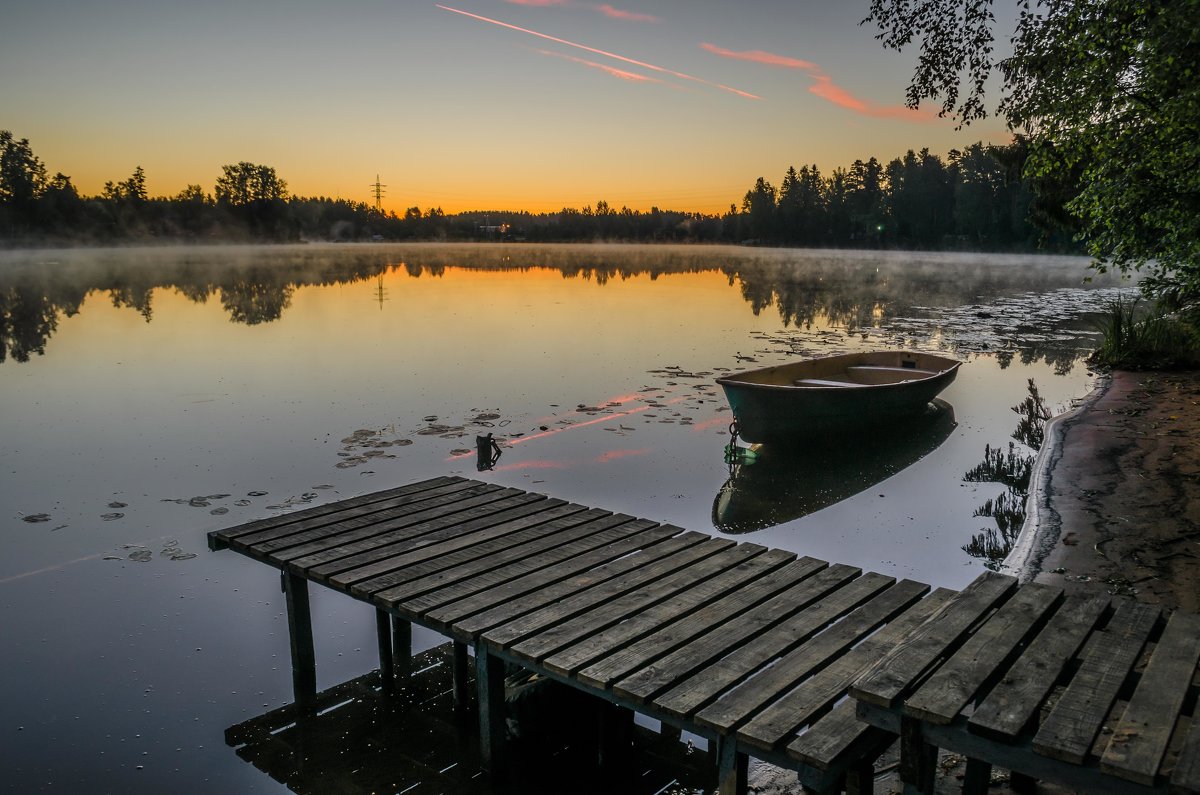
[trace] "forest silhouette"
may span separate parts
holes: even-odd
[[[99,196],[83,196],[65,173],[50,174],[27,141],[0,130],[0,247],[124,244],[335,241],[492,240],[543,242],[625,241],[632,242],[707,242],[842,248],[1027,252],[1040,248],[1073,252],[1069,231],[1044,221],[1060,221],[1020,176],[1028,151],[1022,139],[1004,147],[974,144],[943,159],[925,149],[882,163],[873,156],[823,175],[816,164],[787,169],[777,188],[762,176],[723,214],[671,210],[615,208],[602,199],[594,205],[536,214],[527,211],[485,210],[448,214],[437,208],[408,207],[403,213],[386,212],[367,203],[334,198],[293,196],[273,167],[246,162],[224,165],[211,193],[194,183],[172,197],[149,197],[144,170],[139,165],[127,179],[107,183]]]

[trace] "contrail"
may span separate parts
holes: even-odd
[[[742,90],[666,68],[633,59],[610,52],[598,49],[479,15],[439,4],[435,4],[438,8],[506,28],[606,57],[678,78],[695,82],[726,91],[750,99],[761,99],[761,97]]]

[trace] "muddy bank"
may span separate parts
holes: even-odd
[[[1101,588],[1173,609],[1200,611],[1200,371],[1178,372],[1117,372],[1082,406],[1047,430],[1047,445],[1036,473],[1030,507],[1038,529],[1025,535],[1008,563],[1021,568],[1022,578],[1062,585],[1068,592]]]

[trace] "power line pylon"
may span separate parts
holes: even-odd
[[[370,186],[373,190],[375,201],[375,209],[380,212],[382,212],[382,198],[386,191],[382,190],[388,186],[380,183],[378,173],[375,182]]]

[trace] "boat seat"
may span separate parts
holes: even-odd
[[[933,371],[913,368],[869,365],[854,365],[846,367],[847,372],[860,371],[877,372],[900,373],[909,374],[922,377],[937,375],[939,371]]]
[[[793,385],[804,387],[842,387],[847,388],[862,387],[867,385],[852,382],[828,380],[811,378],[803,378],[794,380]]]

